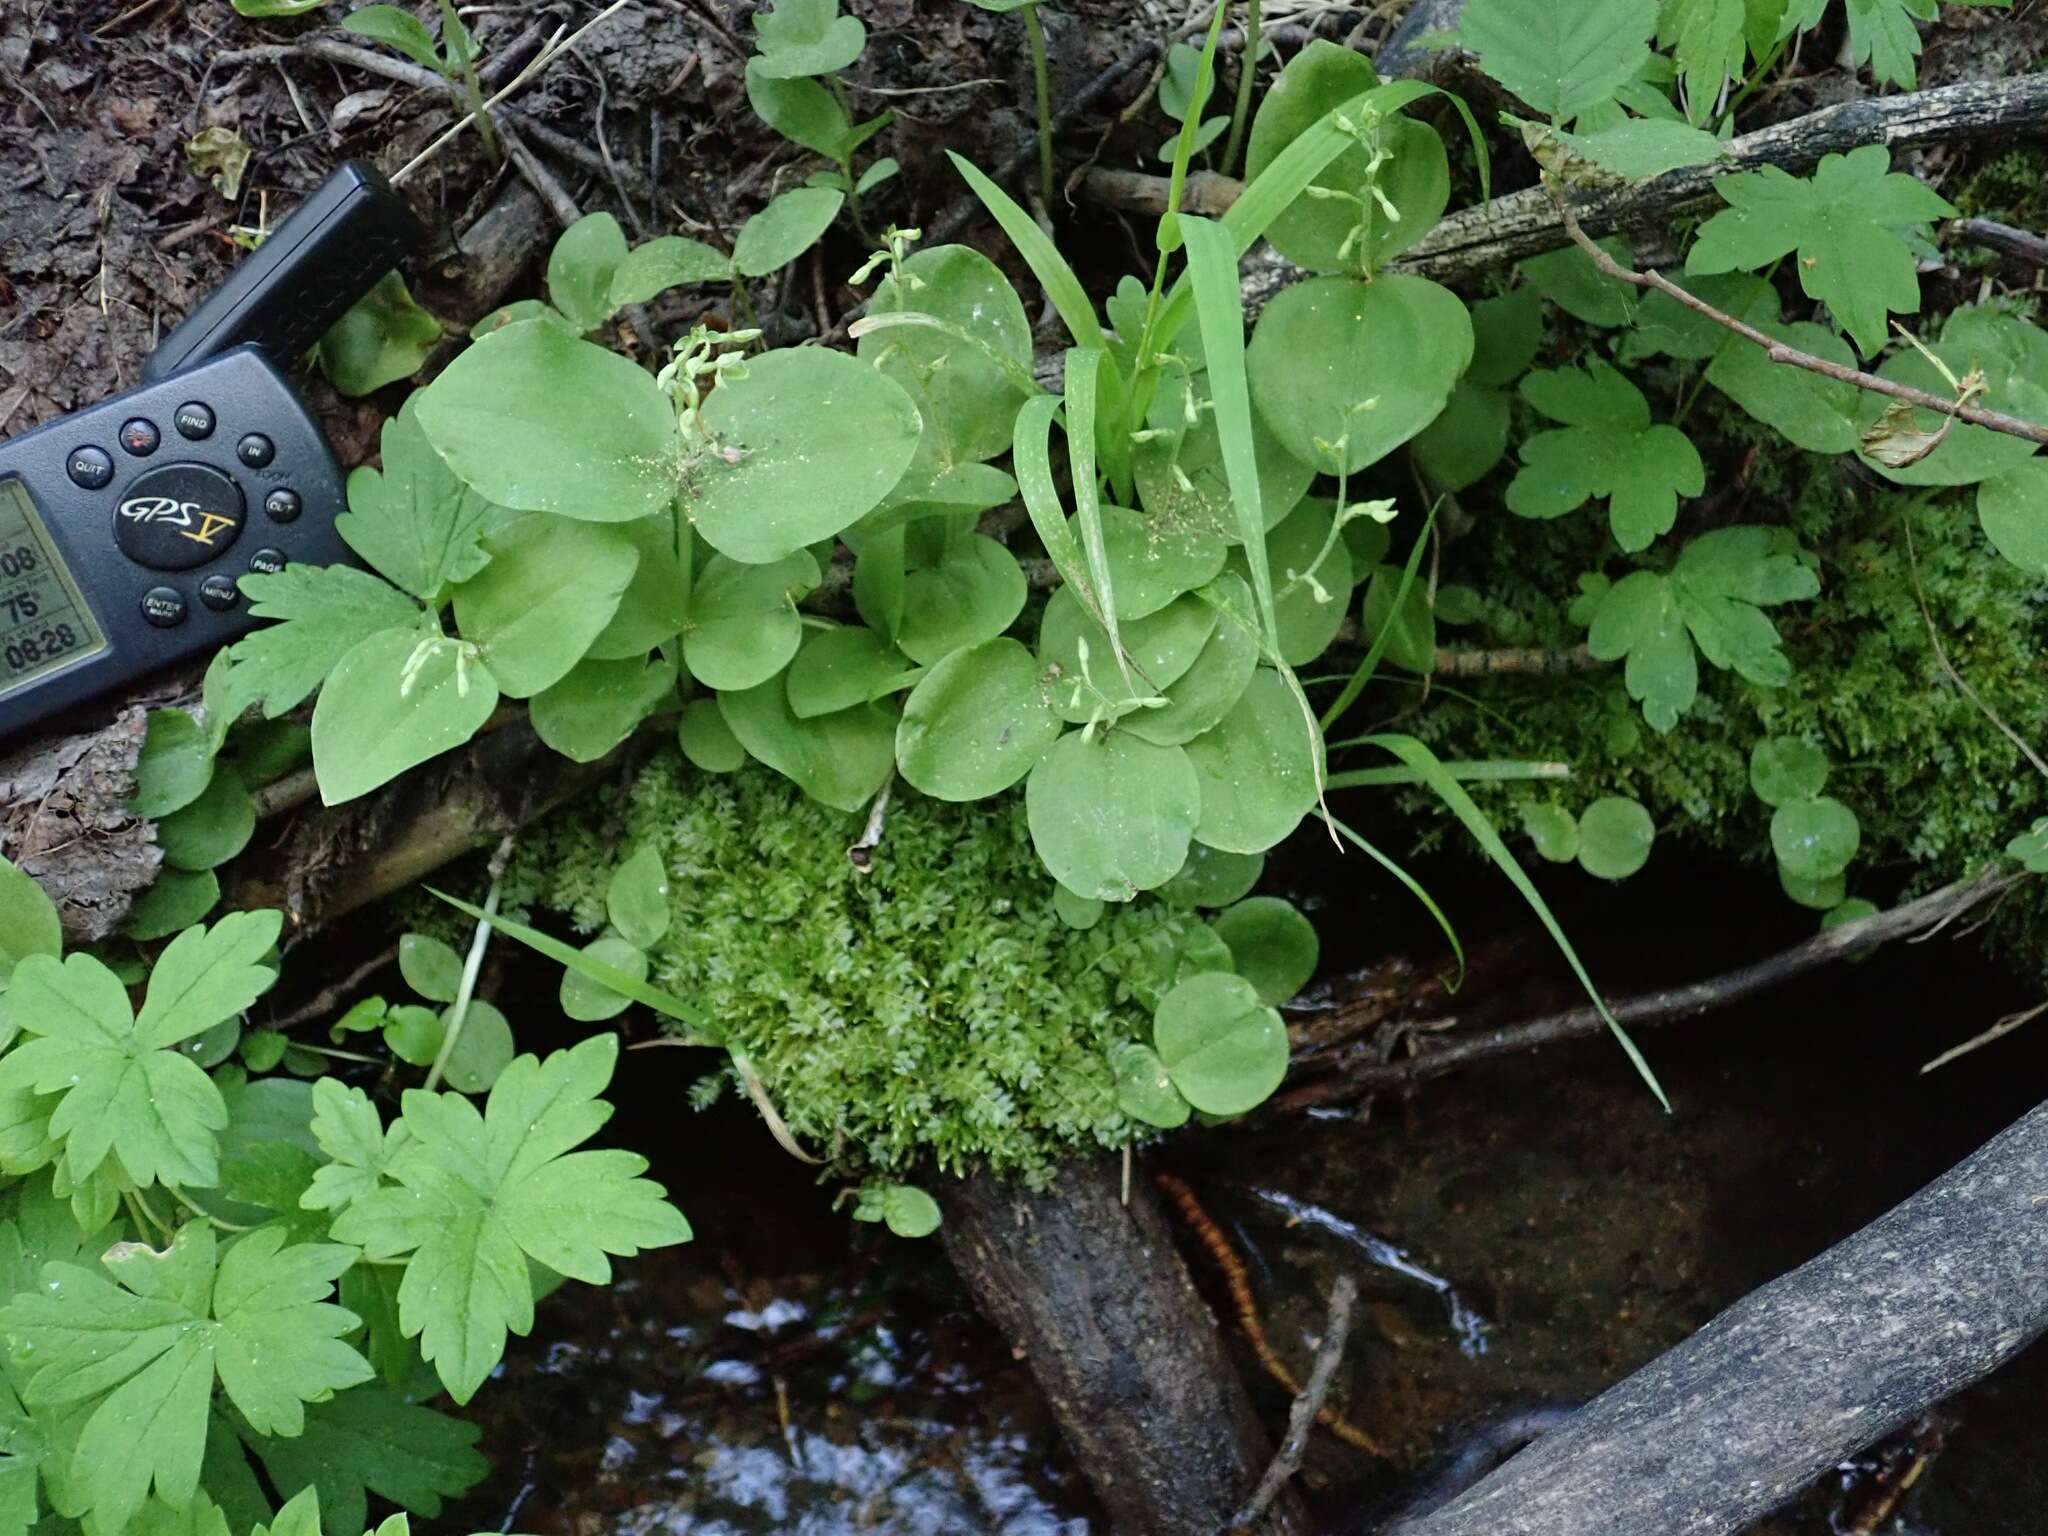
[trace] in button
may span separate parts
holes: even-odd
[[[241,438],[237,446],[237,456],[244,465],[253,468],[267,467],[274,458],[274,445],[268,437],[259,433],[250,433]]]
[[[149,589],[141,600],[141,612],[146,621],[155,627],[166,628],[174,627],[183,622],[187,610],[186,599],[178,589],[166,585]]]
[[[115,537],[122,552],[141,565],[160,570],[185,570],[204,564],[225,552],[239,537],[247,512],[242,489],[229,475],[208,465],[175,462],[140,474],[124,491],[115,515]]]

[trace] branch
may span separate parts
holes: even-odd
[[[1227,1529],[1234,1533],[1255,1528],[1285,1483],[1300,1468],[1312,1428],[1327,1398],[1349,1334],[1352,1308],[1357,1296],[1357,1280],[1349,1273],[1340,1274],[1332,1289],[1324,1331],[1307,1385],[1290,1407],[1287,1430],[1282,1444],[1250,1498],[1232,1518]]]
[[[2048,72],[2006,80],[1974,81],[1915,93],[1843,103],[1732,139],[1714,163],[1680,169],[1630,186],[1586,192],[1574,204],[1580,225],[1598,235],[1629,227],[1667,224],[1673,215],[1720,202],[1712,183],[1722,175],[1773,165],[1797,173],[1811,169],[1825,155],[1876,143],[1897,150],[2004,137],[2048,123]],[[1389,265],[1388,271],[1422,275],[1448,282],[1557,248],[1567,242],[1563,222],[1543,187],[1531,187],[1452,214]],[[1096,169],[1079,178],[1082,193],[1112,206],[1155,212],[1164,211],[1166,180]],[[1245,285],[1248,307],[1262,305],[1281,289],[1309,274],[1270,253],[1252,258]],[[1229,207],[1242,185],[1216,177],[1202,191],[1211,206]]]
[[[1632,286],[1663,293],[1686,308],[1763,348],[1771,362],[1799,368],[1934,412],[2040,444],[2048,444],[2048,427],[2011,415],[1967,404],[1965,397],[1944,397],[1827,360],[1780,341],[1711,305],[1655,271],[1639,272],[1620,263],[1585,232],[1563,195],[1546,179],[1545,183],[1568,236],[1605,275]]]
[[[2025,261],[2036,267],[2048,267],[2048,240],[2037,234],[1989,219],[1974,217],[1956,220],[1948,226],[1949,232],[1959,238]]]
[[[1863,955],[1887,942],[1927,933],[2013,886],[2025,877],[1992,867],[1965,881],[1960,881],[1860,921],[1824,929],[1790,949],[1717,976],[1612,1002],[1611,1013],[1624,1025],[1658,1024],[1696,1017],[1726,1007],[1833,963]],[[1446,1036],[1437,1033],[1456,1024],[1454,1014],[1419,1024],[1434,1043],[1420,1054],[1399,1062],[1370,1061],[1347,1066],[1334,1076],[1306,1083],[1276,1097],[1273,1108],[1296,1111],[1357,1098],[1370,1091],[1407,1086],[1489,1058],[1603,1033],[1608,1024],[1594,1008],[1581,1007],[1509,1025]],[[1385,1014],[1384,1004],[1370,1000],[1367,1004]]]
[[[1829,1467],[2004,1363],[2048,1326],[2048,1106],[2042,1106],[1877,1222],[1733,1306],[1685,1342],[1614,1387],[1440,1512],[1396,1527],[1399,1536],[1727,1536],[1767,1513]]]

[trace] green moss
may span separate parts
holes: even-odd
[[[1143,1130],[1118,1110],[1106,1053],[1124,1039],[1149,1038],[1151,1006],[1163,969],[1177,966],[1184,935],[1211,939],[1207,924],[1152,899],[1110,909],[1086,932],[1066,927],[1052,910],[1053,888],[1032,850],[1019,795],[963,807],[932,801],[899,788],[869,874],[856,872],[845,853],[860,823],[808,800],[781,778],[755,767],[724,777],[702,775],[671,753],[645,769],[620,800],[583,802],[526,835],[503,888],[509,908],[560,911],[586,933],[604,925],[604,890],[616,865],[635,846],[655,846],[670,873],[672,925],[653,956],[652,980],[708,1012],[751,1062],[795,1136],[847,1175],[905,1170],[928,1158],[951,1172],[984,1166],[1042,1184],[1063,1156],[1124,1145]]]
[[[1953,198],[1963,217],[1983,216],[2025,228],[2038,228],[2048,210],[2048,152],[2035,145],[2021,145],[1995,155],[1973,173]]]
[[[1499,679],[1433,691],[1429,706],[1407,724],[1445,756],[1539,758],[1568,762],[1574,778],[1558,785],[1481,788],[1480,798],[1513,833],[1518,803],[1540,796],[1575,811],[1604,794],[1630,795],[1648,806],[1666,843],[1709,848],[1770,867],[1768,813],[1748,785],[1749,750],[1764,735],[1796,736],[1824,746],[1834,767],[1827,791],[1855,809],[1864,839],[1848,885],[1874,895],[1933,886],[1996,854],[2013,832],[2048,808],[2048,785],[1943,668],[1914,592],[1906,535],[1909,529],[1929,610],[1951,663],[1990,708],[2024,734],[2048,717],[2048,671],[2041,650],[2048,586],[1996,556],[1978,527],[1970,489],[1924,500],[1870,487],[1836,462],[1774,446],[1765,431],[1732,414],[1712,430],[1758,444],[1740,518],[1784,523],[1821,554],[1823,591],[1815,601],[1772,610],[1795,670],[1789,686],[1764,689],[1702,662],[1700,701],[1669,735],[1648,729],[1624,693],[1618,664],[1566,678]],[[1468,582],[1489,595],[1482,625],[1459,636],[1469,644],[1569,646],[1585,638],[1565,610],[1577,574],[1599,566],[1604,540],[1596,517],[1579,514],[1545,525],[1495,515],[1451,549],[1444,579]],[[1407,796],[1405,807],[1441,827],[1441,814],[1424,795]],[[2030,935],[2034,954],[2048,953],[2048,941]]]

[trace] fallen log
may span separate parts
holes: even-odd
[[[1665,225],[1675,215],[1718,204],[1712,181],[1721,175],[1773,165],[1798,174],[1811,169],[1825,155],[1877,143],[1898,150],[2003,137],[2048,128],[2048,72],[2004,80],[1972,81],[1904,95],[1846,102],[1731,139],[1722,159],[1621,187],[1577,190],[1570,205],[1581,226],[1594,235]],[[1450,215],[1387,268],[1450,282],[1568,244],[1563,218],[1543,187],[1532,187]],[[1116,209],[1155,214],[1166,210],[1167,178],[1094,167],[1078,178],[1081,194]],[[1255,308],[1306,273],[1267,249],[1249,257],[1244,282],[1247,306]],[[1221,213],[1234,202],[1243,185],[1227,177],[1191,177],[1197,211]]]
[[[944,1183],[942,1235],[953,1262],[990,1318],[1028,1361],[1079,1463],[1120,1534],[1186,1536],[1223,1532],[1259,1482],[1273,1452],[1222,1347],[1216,1325],[1194,1288],[1147,1180],[1134,1181],[1127,1206],[1120,1199],[1116,1163],[1100,1160],[1067,1168],[1054,1189],[1038,1194],[984,1175]],[[1284,1488],[1262,1514],[1261,1532],[1295,1532],[1309,1529],[1297,1500]]]
[[[1725,1536],[1769,1512],[1840,1460],[1998,1367],[2048,1328],[2048,1105],[2040,1106],[1941,1178],[1865,1229],[1728,1309],[1691,1338],[1609,1390],[1445,1509],[1394,1529],[1401,1536]]]

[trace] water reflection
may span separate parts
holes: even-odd
[[[1081,1536],[1098,1527],[1086,1490],[1067,1463],[1025,1368],[971,1309],[936,1244],[907,1244],[831,1215],[825,1194],[765,1168],[745,1195],[693,1200],[679,1180],[678,1192],[700,1235],[696,1244],[618,1265],[619,1282],[605,1291],[568,1285],[541,1305],[533,1339],[515,1341],[504,1367],[473,1404],[497,1472],[441,1524],[446,1530],[516,1530],[554,1536],[732,1536],[758,1532],[928,1536]],[[713,1115],[684,1122],[681,1134],[695,1143],[751,1131]]]

